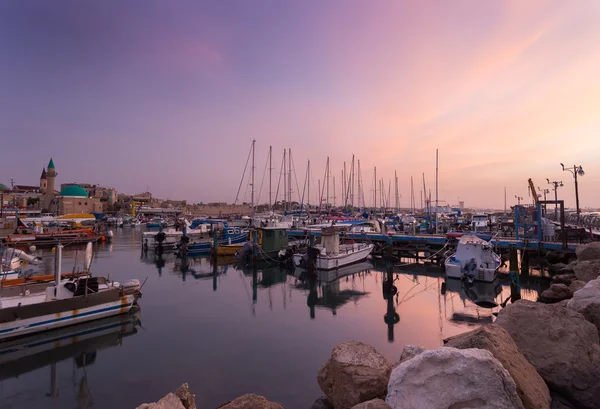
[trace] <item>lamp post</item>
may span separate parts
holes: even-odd
[[[553,189],[555,196],[555,202],[557,202],[557,191],[558,187],[562,187],[564,186],[562,182],[563,181],[550,181],[547,177],[547,180],[548,184],[553,185]],[[557,203],[555,203],[555,221],[558,221],[558,216]]]
[[[523,197],[522,197],[515,195],[515,197],[518,201],[518,205],[522,204],[521,203],[521,200],[523,200]]]
[[[543,193],[544,201],[544,203],[547,199],[546,200],[546,196],[550,191],[550,190],[546,188],[545,189],[541,189],[538,185],[538,190]],[[543,212],[544,216],[545,216],[547,212],[546,208],[546,204],[545,202],[543,208]],[[540,196],[539,194],[540,198],[541,198],[541,193]]]
[[[578,180],[577,178],[579,174],[579,176],[583,176],[586,174],[583,170],[581,165],[579,166],[575,165],[574,164],[573,169],[567,168],[565,168],[564,164],[560,163],[562,167],[563,171],[568,171],[572,173],[574,178],[575,183],[576,205],[577,223],[579,223],[580,219],[580,213],[578,193]]]

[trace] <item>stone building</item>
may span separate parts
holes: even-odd
[[[59,215],[62,215],[76,213],[81,213],[102,212],[102,203],[99,198],[89,197],[85,189],[77,185],[69,185],[62,189],[59,195],[56,199]]]

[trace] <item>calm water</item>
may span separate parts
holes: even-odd
[[[153,254],[142,255],[138,230],[118,229],[113,244],[97,246],[92,269],[94,274],[108,274],[117,281],[131,278],[146,279],[139,311],[133,315],[86,324],[41,337],[36,348],[8,351],[0,343],[0,408],[133,408],[144,402],[153,402],[186,381],[196,397],[198,408],[210,408],[248,392],[261,394],[292,409],[308,408],[321,394],[315,376],[336,343],[357,339],[370,344],[392,361],[398,360],[404,344],[415,344],[430,348],[440,346],[444,338],[469,330],[482,323],[491,322],[492,316],[500,307],[484,308],[471,301],[503,303],[511,293],[506,281],[463,289],[459,281],[453,280],[444,286],[443,274],[435,267],[418,266],[395,273],[398,294],[388,302],[382,296],[383,267],[364,262],[341,273],[349,274],[336,280],[332,274],[311,290],[299,272],[268,268],[254,272],[234,266],[211,266],[208,259],[195,259],[186,269],[171,254],[156,262]],[[535,299],[542,283],[523,283],[522,298]],[[76,251],[67,250],[63,264],[64,269],[73,267]],[[392,317],[395,310],[400,321],[388,325],[385,316]]]

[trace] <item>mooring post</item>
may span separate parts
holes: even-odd
[[[515,245],[510,245],[509,248],[510,275],[511,301],[514,302],[521,298],[520,289],[519,271],[518,260],[518,254],[517,249]]]
[[[530,263],[530,255],[528,251],[524,249],[523,250],[523,256],[521,262],[521,274],[524,275],[529,275]]]
[[[386,278],[383,284],[383,297],[387,302],[386,314],[384,316],[384,321],[388,327],[388,342],[394,342],[394,325],[398,323],[400,319],[399,315],[395,310],[393,302],[393,298],[397,293],[397,288],[394,284],[393,274],[394,270],[394,266],[398,263],[399,259],[391,254],[391,250],[388,250],[388,255],[384,256],[384,260],[386,261]]]
[[[518,254],[517,249],[515,245],[511,244],[510,246],[509,244],[509,268],[511,273],[516,272],[518,273],[519,269],[518,262]]]

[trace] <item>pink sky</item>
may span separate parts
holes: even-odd
[[[8,158],[0,166],[0,182],[33,183],[50,156],[54,156],[60,182],[101,183],[132,194],[149,188],[156,196],[202,201],[233,201],[251,140],[257,139],[257,190],[270,144],[276,153],[274,165],[278,172],[283,148],[292,148],[300,185],[310,158],[313,172],[311,198],[316,196],[317,179],[322,179],[327,155],[339,186],[340,169],[353,153],[361,160],[366,198],[370,205],[373,165],[387,182],[398,170],[403,206],[409,203],[411,175],[415,177],[418,206],[423,171],[432,190],[435,182],[435,148],[440,151],[440,199],[454,204],[463,199],[467,206],[503,208],[505,186],[511,205],[516,194],[528,199],[527,180],[530,176],[539,187],[547,188],[546,178],[565,182],[558,195],[574,207],[573,177],[558,165],[582,165],[586,173],[579,183],[581,207],[600,207],[599,134],[600,74],[600,2],[524,1],[312,2],[285,5],[271,1],[237,7],[183,3],[168,7],[153,1],[112,10],[113,6],[97,5],[92,9],[64,0],[65,13],[57,6],[34,14],[35,7],[5,7],[0,50],[15,63],[0,70],[6,82],[0,104],[10,118],[0,124],[0,131],[12,140],[31,140],[33,144],[15,143]]]

